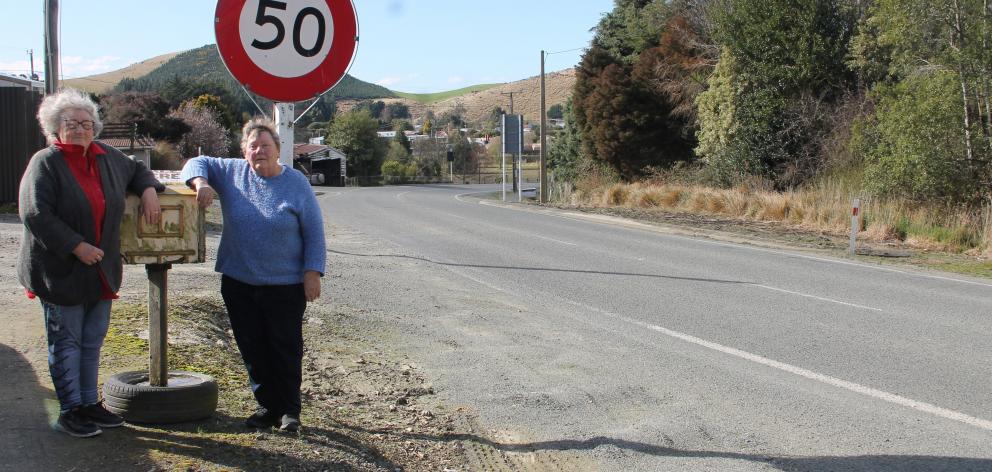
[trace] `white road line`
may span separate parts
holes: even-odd
[[[575,306],[594,312],[602,314],[627,323],[654,331],[676,339],[758,364],[883,401],[889,403],[913,409],[931,415],[959,422],[988,431],[992,431],[992,421],[972,416],[952,410],[840,379],[734,348],[709,341],[690,335],[600,309],[592,306],[538,290],[534,290],[548,298],[556,298]],[[511,290],[495,285],[468,274],[449,265],[442,265],[446,270],[496,291],[519,297],[520,295]]]
[[[775,291],[800,296],[843,305],[873,311],[882,312],[883,310],[876,308],[866,306],[817,296],[783,289],[761,284],[749,283],[749,285]]]
[[[908,271],[887,267],[871,265],[856,262],[825,258],[803,254],[745,245],[736,245],[714,241],[710,241],[698,239],[691,239],[697,241],[709,244],[734,248],[742,248],[756,251],[796,257],[823,262],[857,267],[897,273],[910,276],[915,276],[927,278],[968,284],[992,288],[992,284],[950,277]]]
[[[635,221],[621,221],[622,226],[632,229],[637,229],[657,234],[661,233],[671,237],[712,245],[790,256],[823,262],[897,273],[905,275],[955,282],[992,288],[992,284],[988,283],[930,274],[908,271],[892,268],[836,259],[832,259],[808,255],[796,252],[783,251],[743,244],[735,244],[661,231],[659,227]],[[552,210],[520,208],[479,200],[479,204],[513,210],[544,214],[570,220],[592,222],[603,225],[616,227],[617,223],[611,220],[623,220],[618,217],[605,217],[597,214],[595,218],[580,214],[560,214]]]
[[[568,303],[638,326],[693,344],[802,377],[890,403],[906,407],[935,416],[959,422],[992,432],[992,421],[975,417],[959,412],[858,384],[815,372],[748,352],[709,341],[663,327],[602,310],[585,304],[565,299]]]
[[[534,234],[530,234],[530,236],[549,241],[566,245],[574,246],[578,246],[578,244],[570,242],[555,239],[542,236]]]

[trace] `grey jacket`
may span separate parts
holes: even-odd
[[[18,275],[21,284],[47,302],[62,305],[76,305],[98,300],[102,292],[100,274],[102,270],[111,291],[119,291],[122,275],[122,260],[120,254],[120,226],[125,206],[125,191],[139,195],[150,186],[161,192],[165,188],[143,164],[132,160],[113,147],[94,141],[107,153],[97,159],[106,206],[101,240],[99,246],[105,254],[100,263],[87,267],[72,254],[72,250],[82,241],[94,244],[96,234],[91,209],[87,199],[59,149],[54,145],[37,152],[30,161],[20,183],[19,198],[19,214],[24,226],[18,263]]]

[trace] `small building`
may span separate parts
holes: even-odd
[[[135,160],[142,162],[147,168],[151,169],[151,153],[155,148],[156,144],[155,140],[147,136],[139,135],[137,131],[137,125],[133,123],[105,123],[98,140],[119,150],[125,154],[131,156]]]
[[[21,75],[20,76],[0,73],[0,87],[12,87],[21,88],[25,90],[44,93],[45,89],[45,85],[44,82],[36,79]]]
[[[347,163],[345,154],[339,150],[322,144],[294,144],[294,167],[307,175],[313,185],[345,186],[347,175]]]

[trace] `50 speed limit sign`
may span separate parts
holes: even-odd
[[[215,11],[215,33],[220,56],[233,77],[254,93],[277,102],[293,102],[313,98],[333,87],[343,78],[355,54],[358,38],[357,18],[352,0],[219,0]]]

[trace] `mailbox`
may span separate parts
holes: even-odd
[[[158,195],[162,212],[158,225],[148,225],[140,213],[140,198],[131,194],[127,198],[125,211],[121,225],[121,253],[125,264],[155,264],[202,263],[206,260],[204,221],[204,210],[197,205],[195,192],[181,183],[159,178],[166,186],[166,190]]]

